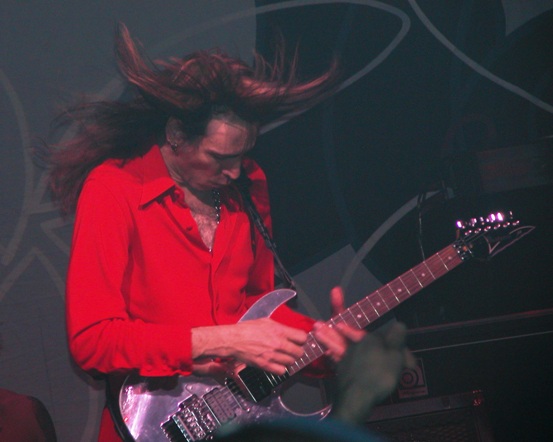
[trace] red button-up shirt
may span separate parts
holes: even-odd
[[[78,201],[67,281],[67,326],[70,351],[76,362],[86,371],[105,373],[135,370],[145,376],[189,375],[192,369],[191,346],[191,329],[195,327],[236,323],[250,305],[263,294],[273,289],[273,258],[256,229],[252,228],[237,191],[232,187],[221,190],[221,221],[217,227],[212,253],[206,248],[181,191],[170,177],[158,147],[154,146],[142,157],[127,161],[109,160],[94,169],[86,180]],[[251,160],[244,160],[248,175],[253,182],[251,190],[252,198],[264,220],[270,228],[269,202],[265,177],[261,169]],[[276,311],[272,318],[309,331],[313,321],[284,307]],[[252,231],[255,238],[255,256],[252,244]]]

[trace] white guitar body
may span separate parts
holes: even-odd
[[[135,440],[139,442],[195,441],[208,439],[212,432],[227,422],[241,423],[246,422],[250,423],[262,419],[275,418],[287,416],[298,416],[322,419],[330,412],[330,405],[319,411],[309,414],[296,413],[285,405],[276,386],[273,394],[257,403],[246,397],[234,383],[223,385],[208,377],[182,376],[163,378],[132,377],[127,378],[120,392],[119,405],[123,421]],[[280,289],[269,293],[255,303],[239,321],[268,317],[279,306],[295,296],[295,291],[286,289]],[[166,422],[170,422],[164,429],[162,425]]]

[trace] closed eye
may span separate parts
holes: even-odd
[[[215,159],[219,161],[223,161],[232,159],[236,159],[240,158],[243,154],[243,153],[234,154],[230,155],[225,155],[214,153],[213,152],[209,154]]]

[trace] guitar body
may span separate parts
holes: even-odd
[[[130,376],[125,381],[119,396],[119,406],[123,420],[134,439],[138,442],[194,441],[203,440],[223,424],[229,422],[238,423],[253,422],[263,419],[296,416],[323,419],[330,411],[330,406],[310,414],[296,413],[285,405],[279,393],[280,389],[276,387],[270,396],[257,403],[243,393],[230,377],[223,385],[210,377],[180,376],[157,378]],[[276,308],[295,296],[294,290],[283,289],[270,292],[254,304],[239,321],[269,317]]]

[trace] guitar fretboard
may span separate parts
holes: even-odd
[[[326,324],[331,327],[343,322],[351,327],[361,329],[366,327],[421,290],[462,263],[463,261],[456,247],[452,244],[431,256],[424,261],[364,298],[341,313],[330,319]],[[324,354],[324,349],[310,332],[307,343],[303,345],[304,355],[288,368],[288,374],[293,375]]]

